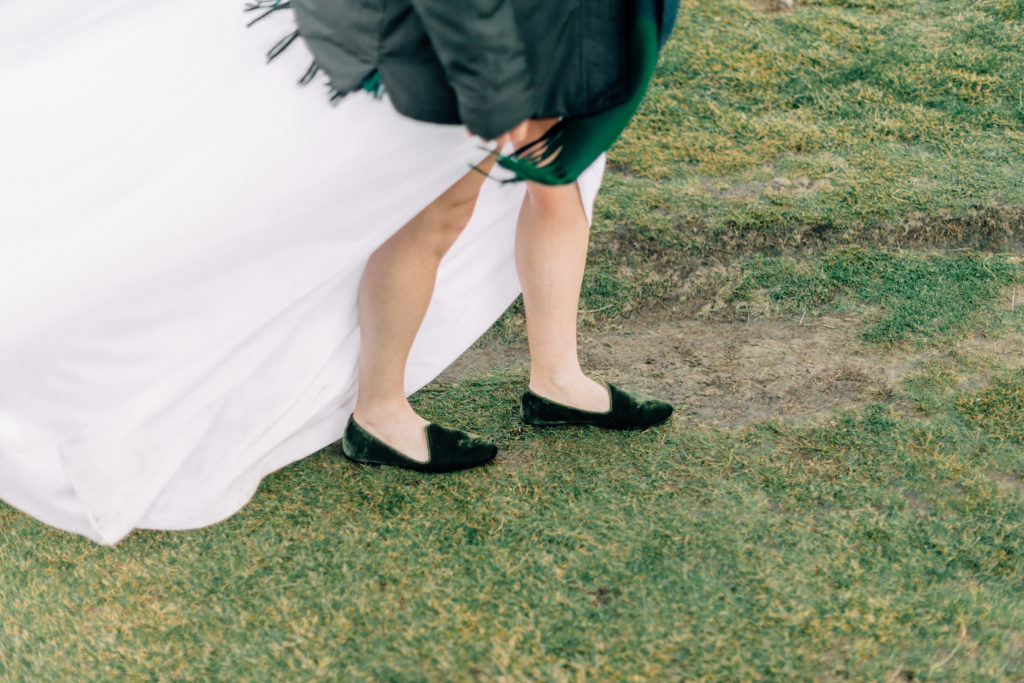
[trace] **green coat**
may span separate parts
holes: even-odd
[[[627,100],[631,92],[625,76],[628,27],[631,19],[631,0],[291,0],[302,36],[314,54],[318,65],[329,75],[332,87],[343,94],[356,89],[376,71],[397,110],[410,118],[437,123],[464,123],[472,132],[492,140],[528,117],[583,116],[609,109]]]

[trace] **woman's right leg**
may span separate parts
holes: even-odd
[[[440,261],[469,221],[485,174],[471,171],[412,219],[372,254],[362,279],[359,295],[359,313],[361,337],[357,402],[354,413],[354,420],[372,434],[411,459],[425,463],[429,458],[424,429],[428,422],[414,412],[405,395],[404,378],[408,355],[431,298]],[[494,162],[489,158],[478,167],[486,173]]]
[[[603,412],[610,408],[608,388],[587,376],[580,367],[577,344],[577,323],[580,294],[586,261],[590,227],[576,183],[550,187],[527,182],[527,193],[520,213],[516,236],[516,265],[522,287],[531,360],[529,389],[539,396],[586,411]]]

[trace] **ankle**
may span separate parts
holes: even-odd
[[[408,401],[403,396],[401,399],[371,400],[358,401],[353,412],[353,418],[356,422],[365,427],[371,427],[375,425],[394,424],[411,418],[417,415]]]
[[[532,371],[528,386],[530,390],[539,395],[543,396],[544,392],[562,394],[591,381],[578,366],[577,368],[568,371],[548,372]]]
[[[595,381],[581,371],[573,376],[546,377],[531,379],[529,390],[535,395],[550,402],[571,407],[588,412],[604,412],[610,409],[611,403],[610,391],[606,385]]]

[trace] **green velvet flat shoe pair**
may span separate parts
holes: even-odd
[[[606,382],[610,398],[610,409],[605,412],[597,412],[585,411],[558,403],[542,397],[527,389],[521,399],[521,415],[523,423],[534,426],[561,426],[570,425],[593,426],[620,430],[643,429],[665,422],[672,414],[673,406],[669,403],[646,394],[625,390]]]
[[[371,434],[350,416],[342,441],[342,450],[345,457],[355,463],[394,466],[427,473],[448,472],[471,468],[492,461],[497,453],[497,445],[478,435],[432,423],[425,427],[429,457],[428,462],[420,462],[409,458]],[[535,426],[557,426],[574,425],[595,426],[613,429],[642,429],[662,423],[672,415],[673,407],[669,403],[642,393],[624,390],[607,383],[610,399],[610,409],[605,412],[584,411],[543,398],[528,389],[522,396],[521,415],[523,423]]]

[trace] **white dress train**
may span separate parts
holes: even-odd
[[[311,57],[300,40],[268,66],[261,55],[294,25],[289,12],[278,12],[247,31],[240,0],[0,0],[0,499],[52,525],[111,545],[135,528],[180,529],[205,526],[230,516],[247,502],[264,476],[339,439],[354,401],[358,350],[357,287],[369,253],[481,159],[480,141],[468,138],[463,127],[422,124],[399,116],[387,102],[359,92],[331,107],[323,83],[296,86]],[[520,291],[513,263],[513,238],[523,187],[487,181],[469,227],[443,261],[427,318],[413,348],[406,378],[409,393],[431,380],[487,329]],[[601,180],[603,158],[579,180],[588,214]]]

